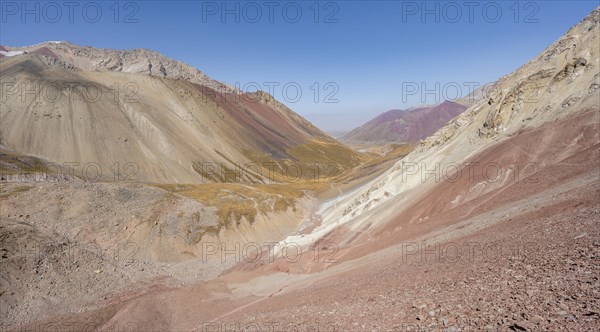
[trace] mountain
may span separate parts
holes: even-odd
[[[218,91],[231,92],[235,90],[222,83],[212,79],[199,70],[186,64],[169,58],[161,54],[147,49],[117,50],[80,46],[64,41],[51,41],[28,46],[16,47],[0,46],[0,50],[11,56],[23,54],[36,54],[60,61],[60,62],[84,71],[139,73],[159,77],[185,80],[189,82],[211,87]]]
[[[264,92],[242,93],[212,79],[196,69],[148,50],[119,51],[78,46],[63,42],[48,42],[28,47],[4,47],[6,56],[0,61],[1,85],[5,87],[0,114],[0,144],[6,150],[43,159],[59,165],[76,165],[75,174],[82,174],[92,165],[107,180],[114,179],[114,165],[143,182],[178,183],[224,182],[233,177],[234,182],[265,183],[286,176],[285,165],[293,164],[306,171],[314,163],[335,163],[340,171],[358,164],[359,156],[329,136]],[[312,176],[304,171],[303,177]]]
[[[512,73],[499,79],[490,95],[476,103],[425,140],[413,151],[374,181],[337,200],[323,211],[325,220],[313,236],[344,232],[350,229],[362,229],[364,237],[384,228],[423,222],[427,219],[446,218],[451,212],[457,214],[455,222],[482,211],[476,204],[506,204],[520,200],[540,191],[587,174],[592,182],[598,182],[598,160],[593,158],[599,149],[600,73],[600,42],[599,25],[600,9],[596,9],[591,14],[536,57]],[[560,178],[544,175],[572,164],[579,159],[582,169],[574,173],[566,170]],[[534,177],[537,189],[525,190],[527,177]],[[487,173],[494,174],[486,165],[498,170],[498,179]],[[289,240],[309,241],[305,238]]]
[[[275,219],[269,210],[253,222],[217,223],[218,216],[240,207],[240,198],[260,195],[254,202],[275,205],[284,192],[303,188],[296,184],[244,185],[223,184],[173,185],[178,190],[166,191],[162,185],[80,182],[1,183],[0,309],[6,311],[1,322],[11,330],[114,330],[120,328],[142,331],[293,330],[347,331],[430,330],[595,331],[599,324],[598,293],[600,218],[600,6],[531,61],[495,82],[495,88],[382,172],[371,172],[379,166],[366,162],[357,167],[364,176],[345,183],[327,183],[316,193],[293,206],[284,201]],[[220,213],[213,205],[179,194],[196,188],[195,194],[217,199],[225,194],[234,196]],[[11,155],[0,164],[19,168],[33,164],[38,157]],[[158,85],[166,78],[152,78],[152,83]]]
[[[444,101],[443,103],[431,106],[427,106],[419,107],[408,110],[391,110],[381,114],[359,127],[345,134],[341,139],[342,141],[360,143],[372,143],[381,144],[397,142],[414,142],[430,136],[432,134],[466,109],[464,105],[450,101]]]
[[[390,330],[394,329],[503,330],[596,330],[598,325],[594,295],[595,274],[600,222],[600,72],[600,10],[600,6],[540,54],[512,73],[500,78],[489,96],[477,102],[421,143],[417,148],[376,179],[322,204],[319,213],[321,222],[309,233],[290,236],[283,241],[310,250],[326,250],[328,260],[315,265],[313,256],[292,264],[283,259],[269,271],[291,271],[299,275],[272,288],[285,287],[285,291],[252,307],[223,320],[229,322],[250,317],[242,322],[268,322],[277,319],[282,324],[308,320],[330,326],[328,322],[339,321],[334,327],[344,330],[361,329]],[[567,301],[569,294],[577,294],[577,301]],[[346,319],[361,314],[358,320]]]
[[[165,329],[201,329],[203,322],[215,322],[215,326],[238,323],[244,327],[276,322],[281,326],[316,326],[325,330],[414,330],[425,329],[472,330],[597,330],[598,322],[595,296],[600,213],[599,190],[600,166],[600,7],[540,54],[514,72],[499,79],[492,94],[476,103],[421,143],[419,147],[380,176],[321,204],[316,224],[288,237],[279,244],[303,248],[303,257],[291,257],[280,249],[276,262],[249,262],[207,286],[198,286],[197,294],[225,284],[235,289],[228,301],[214,300],[214,304],[223,306],[219,311],[188,309],[202,305],[190,288],[172,293],[150,294],[129,304],[110,320],[110,324],[132,320],[143,323],[148,317],[147,310],[165,302],[171,305],[160,313],[175,313],[176,319],[159,319]]]

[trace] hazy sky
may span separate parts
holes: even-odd
[[[330,131],[350,129],[388,109],[400,109],[466,94],[474,84],[485,84],[511,72],[535,56],[600,4],[596,1],[505,1],[488,2],[466,1],[294,1],[290,2],[258,1],[127,1],[123,2],[33,1],[25,2],[1,1],[0,44],[12,46],[28,45],[50,40],[65,40],[76,44],[119,49],[148,48],[194,66],[216,79],[250,92],[258,88],[272,92],[275,97],[323,129]]]

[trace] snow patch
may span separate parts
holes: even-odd
[[[63,42],[61,41],[45,41],[47,42],[43,42],[35,44],[33,44],[28,46],[18,47],[21,48],[33,48],[45,45],[46,44],[59,44]]]
[[[0,51],[0,55],[1,54],[5,56],[10,57],[20,55],[24,53],[23,51]]]

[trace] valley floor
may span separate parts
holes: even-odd
[[[330,233],[329,242],[320,242],[302,251],[302,255],[271,259],[265,254],[258,260],[236,258],[235,264],[214,262],[204,268],[210,275],[198,282],[176,283],[159,273],[108,287],[114,294],[95,303],[81,302],[81,313],[73,310],[54,316],[48,312],[27,324],[26,316],[20,316],[22,325],[13,325],[9,330],[35,328],[58,330],[73,328],[77,330],[198,331],[286,331],[290,330],[305,331],[395,331],[546,330],[593,331],[600,326],[600,182],[599,144],[591,142],[591,146],[539,170],[535,184],[515,182],[463,206],[433,215],[430,220],[418,221],[405,213],[420,213],[406,208],[383,228],[354,236],[357,240],[331,247],[339,233]],[[440,183],[430,189],[438,195],[428,195],[422,206],[430,206],[456,191],[452,184]],[[497,145],[498,152],[506,145],[516,148],[529,140],[526,132]],[[304,216],[317,217],[314,197],[303,210]],[[333,185],[322,193],[324,201],[340,188]],[[121,270],[115,269],[106,280],[119,280]],[[82,266],[86,273],[95,276],[95,267]],[[62,282],[65,289],[82,285]],[[308,224],[299,221],[295,232]],[[482,158],[493,154],[492,150],[481,153]],[[152,190],[144,194],[154,197],[157,193]],[[42,290],[29,290],[28,296]],[[54,294],[55,301],[61,298],[61,294]],[[132,267],[139,273],[140,265]],[[569,121],[584,121],[581,117]],[[545,135],[534,130],[533,135]],[[3,246],[8,242],[3,234]]]

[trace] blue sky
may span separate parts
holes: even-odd
[[[486,2],[438,1],[304,1],[283,2],[263,1],[196,1],[80,2],[56,1],[52,2],[30,1],[25,4],[15,1],[2,1],[0,16],[0,44],[12,46],[28,45],[49,40],[65,40],[76,44],[119,49],[148,48],[195,66],[215,79],[253,91],[257,86],[266,91],[272,90],[274,96],[321,128],[329,131],[350,129],[388,109],[400,109],[454,97],[458,93],[466,94],[471,83],[484,84],[511,72],[535,56],[599,5],[599,1],[490,1]],[[408,87],[419,87],[415,92],[409,94]]]

